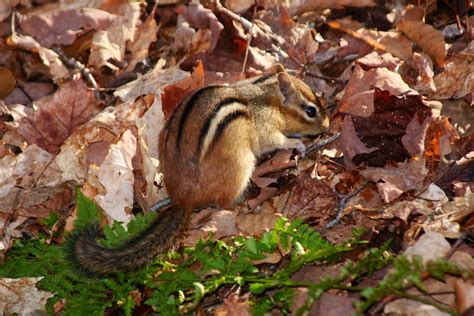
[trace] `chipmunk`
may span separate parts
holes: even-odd
[[[209,206],[228,208],[240,197],[248,185],[258,157],[267,152],[277,149],[296,149],[301,156],[305,154],[305,146],[300,138],[305,137],[314,137],[327,129],[329,125],[329,120],[318,99],[304,82],[288,74],[282,65],[278,64],[272,66],[265,75],[228,85],[212,85],[204,87],[184,98],[169,119],[160,134],[159,154],[161,171],[163,172],[165,185],[173,204],[160,212],[152,224],[136,236],[115,248],[107,248],[98,244],[95,240],[99,231],[99,226],[91,226],[73,235],[70,248],[72,259],[81,269],[93,274],[106,274],[135,269],[148,263],[158,255],[168,250],[182,233],[193,210]]]

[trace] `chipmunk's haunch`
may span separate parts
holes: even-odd
[[[284,148],[296,148],[300,154],[304,154],[305,147],[299,137],[313,137],[327,129],[329,121],[318,100],[307,85],[300,80],[287,74],[282,65],[273,65],[266,75],[230,85],[215,85],[204,87],[184,99],[172,115],[160,135],[160,162],[166,187],[173,202],[172,206],[160,212],[156,220],[143,232],[116,248],[106,248],[98,244],[95,240],[99,227],[89,228],[78,233],[71,240],[72,260],[83,269],[93,274],[105,274],[137,268],[145,264],[161,253],[167,250],[182,232],[192,211],[207,206],[213,206],[227,208],[241,195],[247,186],[255,165],[257,157],[266,152]]]

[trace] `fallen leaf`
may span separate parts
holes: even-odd
[[[393,95],[402,95],[415,92],[403,81],[400,75],[385,68],[375,68],[365,72],[360,65],[356,64],[350,80],[347,86],[343,98],[338,106],[338,112],[351,113],[349,114],[367,117],[373,114],[374,108],[374,88],[388,91]]]
[[[211,38],[209,50],[213,51],[217,44],[220,35],[224,27],[212,11],[208,9],[203,7],[200,3],[191,3],[186,6],[182,5],[177,8],[176,11],[184,16],[184,17],[189,23],[189,24],[195,28],[209,28],[211,31]]]
[[[86,32],[91,29],[96,30],[106,29],[113,21],[116,17],[109,13],[101,10],[90,8],[81,8],[83,9],[59,10],[22,17],[19,22],[22,29],[25,33],[32,36],[44,47],[49,48],[54,45],[65,45],[72,44],[78,35]]]
[[[381,68],[383,67],[388,69],[392,71],[394,71],[398,63],[397,62],[391,54],[387,53],[381,55],[376,52],[372,52],[372,53],[358,59],[357,59],[356,63],[361,66],[366,70],[370,69],[371,68]]]
[[[451,282],[453,285],[457,299],[456,304],[457,302],[458,311],[462,314],[466,314],[474,308],[474,284],[472,279],[464,280],[461,278],[456,278],[454,282]]]
[[[451,246],[447,240],[440,234],[436,232],[427,232],[423,235],[422,235],[414,245],[407,247],[403,254],[409,258],[413,258],[415,256],[421,256],[423,262],[426,263],[433,260],[438,259],[442,259],[447,255],[451,248]]]
[[[9,17],[12,12],[13,8],[20,3],[20,0],[5,0],[1,2],[0,3],[0,22],[2,22],[8,17]]]
[[[454,263],[461,267],[464,270],[472,274],[474,274],[474,259],[469,253],[462,251],[455,251],[453,255],[449,258],[449,261]]]
[[[189,227],[190,228],[183,243],[186,246],[194,246],[199,239],[206,239],[212,234],[213,238],[218,239],[228,236],[236,235],[238,232],[236,225],[236,212],[225,210],[217,210],[208,208],[198,212],[198,213],[191,216]]]
[[[273,229],[277,220],[281,218],[281,214],[264,213],[260,214],[241,214],[237,215],[236,220],[236,226],[240,233],[249,236],[255,236],[260,235],[266,231]]]
[[[427,53],[436,63],[441,64],[444,60],[447,54],[446,47],[445,49],[446,44],[444,40],[443,34],[430,25],[424,23],[420,21],[403,20],[397,24],[397,28],[404,33],[412,40],[421,47],[423,51]]]
[[[161,59],[155,66],[154,68],[143,75],[138,77],[137,79],[119,87],[114,93],[114,96],[118,97],[125,102],[134,102],[139,96],[151,94],[157,95],[159,98],[164,88],[167,85],[173,84],[183,79],[189,75],[189,73],[181,70],[177,67],[174,67],[163,69],[166,60]]]
[[[403,298],[402,299],[398,299],[385,305],[384,309],[384,313],[387,314],[400,313],[404,315],[419,315],[442,316],[448,316],[449,314],[443,312],[431,305],[426,304]]]
[[[55,93],[55,88],[53,83],[39,82],[30,81],[26,82],[21,82],[17,83],[22,87],[20,88],[15,88],[9,96],[4,99],[4,103],[7,105],[12,104],[17,104],[30,105],[32,101],[35,101],[46,96]]]
[[[50,49],[44,47],[39,44],[33,37],[26,35],[22,35],[15,33],[6,40],[10,46],[15,46],[38,54],[42,62],[47,68],[48,75],[50,75],[55,82],[60,82],[60,81],[69,77],[69,72],[60,59],[58,54]]]
[[[426,132],[432,116],[430,107],[425,106],[420,95],[407,95],[400,97],[392,95],[387,91],[383,91],[376,88],[374,95],[374,111],[367,117],[366,112],[362,115],[352,115],[350,119],[345,117],[342,128],[341,138],[339,142],[341,149],[344,153],[345,161],[358,165],[363,162],[372,166],[384,166],[389,160],[401,162],[412,156],[421,155],[425,149],[424,144]]]
[[[320,11],[327,9],[335,8],[354,7],[370,7],[376,4],[371,0],[332,0],[312,1],[296,0],[289,2],[291,3],[289,9],[291,16],[300,15],[306,12],[319,10]]]
[[[308,314],[315,315],[325,315],[329,316],[348,315],[353,315],[356,311],[353,305],[357,300],[353,298],[343,295],[339,295],[328,293],[323,293],[319,299],[313,304]],[[296,315],[295,312],[291,314]]]
[[[317,51],[319,46],[315,40],[311,29],[306,25],[298,23],[292,20],[287,9],[283,6],[277,6],[270,10],[264,11],[257,17],[269,27],[270,34],[280,34],[278,35],[285,39],[279,45],[280,48],[287,53],[289,57],[285,63],[290,64],[297,62],[302,63],[311,63],[315,61]],[[261,43],[257,40],[253,44],[261,49],[266,49],[265,44]]]
[[[434,77],[434,84],[436,87],[436,92],[431,95],[432,98],[439,99],[460,98],[473,92],[474,90],[474,61],[467,56],[474,54],[474,41],[471,41],[466,49],[465,49],[459,54],[449,58],[445,63],[444,70]]]
[[[138,63],[144,60],[148,56],[149,52],[149,48],[150,44],[156,41],[157,37],[156,35],[159,29],[159,27],[156,22],[155,17],[152,13],[137,29],[137,36],[133,40],[133,41],[128,43],[127,47],[130,54],[129,62],[126,70],[132,71]]]
[[[333,215],[336,208],[336,202],[337,198],[335,194],[326,184],[311,177],[311,171],[303,171],[298,177],[296,181],[296,186],[287,204],[287,208],[283,213],[284,216],[290,219],[299,218],[309,223],[316,222],[321,225],[322,224],[329,221]]]
[[[32,107],[28,107],[21,105],[13,105],[0,107],[0,111],[13,117],[14,121],[10,123],[2,123],[7,129],[17,131],[29,144],[34,143],[52,153],[56,152],[67,137],[73,132],[75,128],[88,121],[97,112],[95,99],[93,95],[82,80],[74,80],[60,86],[53,95],[45,97],[34,102]]]
[[[462,99],[456,100],[442,100],[442,108],[441,113],[442,115],[450,118],[450,120],[460,136],[468,136],[474,132],[474,107],[467,102],[466,100]]]
[[[131,220],[131,211],[133,207],[133,194],[134,172],[132,165],[132,159],[136,152],[137,140],[130,130],[126,130],[121,136],[117,143],[110,145],[108,154],[98,169],[94,170],[95,175],[100,184],[103,188],[103,193],[96,195],[95,199],[99,206],[103,209],[109,220],[109,222],[118,221],[125,224]]]
[[[5,278],[0,278],[0,314],[5,315],[29,315],[46,313],[46,301],[53,296],[53,293],[39,290],[35,287],[37,283],[42,277],[31,277],[29,278],[21,278],[17,279]]]
[[[385,202],[388,203],[396,199],[405,192],[422,188],[424,179],[428,173],[428,170],[425,165],[425,159],[413,159],[405,162],[398,163],[394,166],[390,165],[383,168],[379,168],[369,167],[365,170],[360,171],[361,175],[367,179],[376,183],[380,195]]]
[[[427,58],[421,54],[415,52],[412,57],[411,64],[417,71],[418,75],[416,79],[416,84],[414,87],[414,89],[422,93],[427,94],[437,91],[433,80],[434,74],[432,66]]]
[[[89,63],[99,71],[104,65],[114,71],[118,71],[118,68],[114,62],[122,62],[124,58],[126,46],[126,42],[134,40],[137,25],[140,15],[140,5],[136,2],[132,2],[128,3],[124,3],[119,9],[121,15],[117,16],[107,28],[95,32],[92,40],[89,59]]]
[[[215,316],[248,316],[252,315],[251,310],[249,303],[249,292],[243,295],[239,295],[236,293],[231,293],[225,297],[223,301],[224,305],[216,311]]]

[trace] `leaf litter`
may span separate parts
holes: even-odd
[[[364,236],[370,246],[378,246],[392,238],[391,250],[399,254],[420,255],[426,265],[431,256],[452,260],[472,271],[474,212],[474,162],[473,119],[474,64],[473,53],[474,23],[470,4],[453,7],[441,2],[431,5],[406,5],[401,12],[394,2],[357,1],[287,2],[264,0],[256,3],[228,1],[184,4],[158,1],[155,6],[141,2],[62,2],[46,4],[29,1],[8,1],[0,4],[0,81],[0,228],[2,259],[16,242],[49,230],[44,221],[55,210],[69,232],[77,213],[74,204],[74,187],[81,187],[84,194],[100,206],[103,223],[129,222],[140,209],[145,211],[166,195],[159,172],[158,134],[167,118],[185,94],[210,83],[229,83],[257,75],[276,62],[282,63],[289,71],[305,80],[324,100],[333,121],[326,137],[341,133],[340,139],[301,161],[290,150],[264,157],[255,171],[244,202],[231,210],[206,209],[193,214],[183,244],[192,247],[201,237],[228,240],[236,236],[262,236],[284,217],[304,220],[332,243],[350,239],[353,229],[363,226],[368,229]],[[369,301],[375,311],[410,313],[429,310],[438,313],[443,306],[414,299],[428,294],[421,289],[450,293],[447,299],[435,294],[430,297],[461,313],[473,308],[473,279],[451,276],[446,282],[423,278],[410,289],[410,298],[387,296],[388,300],[370,301],[376,294],[354,294],[342,289],[326,292],[308,307],[307,313],[333,312],[346,315]],[[221,315],[249,315],[253,302],[251,293],[238,286],[204,300],[201,310]],[[263,267],[288,264],[283,250],[266,254],[253,262]],[[284,311],[294,313],[308,303],[312,292],[306,287],[297,287],[292,306]],[[327,276],[330,265],[310,264],[299,271],[298,281],[308,281],[311,274]],[[396,278],[396,272],[382,269],[365,280],[383,290],[383,278]],[[359,191],[342,206],[341,220],[330,230],[325,226],[334,219],[344,197]],[[25,278],[19,279],[20,291],[33,291],[36,280]],[[133,292],[135,308],[146,308],[139,291]],[[56,53],[59,48],[67,58],[85,65],[86,72]],[[38,291],[40,305],[50,296]],[[2,312],[19,312],[2,305]],[[55,310],[67,306],[57,301]],[[208,303],[217,297],[217,306]]]

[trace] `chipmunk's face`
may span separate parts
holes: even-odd
[[[280,73],[278,76],[278,82],[284,98],[282,111],[285,113],[286,125],[283,132],[289,137],[299,138],[304,137],[314,137],[328,129],[329,125],[329,118],[325,112],[320,101],[306,84],[300,80],[285,73]]]

